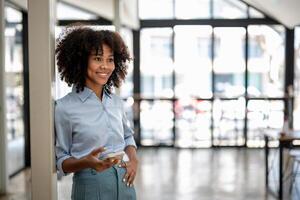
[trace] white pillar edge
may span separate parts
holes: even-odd
[[[113,0],[113,5],[114,15],[113,24],[115,28],[115,31],[119,33],[120,33],[121,26],[120,15],[120,6],[121,0]],[[120,93],[120,88],[115,88],[115,93],[118,95],[120,95],[121,91]]]
[[[0,194],[6,194],[8,189],[8,181],[7,160],[7,143],[6,112],[6,96],[5,87],[6,83],[5,78],[5,15],[4,0],[0,0]]]
[[[119,2],[123,0],[114,0],[114,5],[113,3],[114,10],[114,14],[113,25],[115,26],[115,30],[116,32],[120,32],[121,27],[120,12],[120,6],[122,2]]]
[[[31,187],[32,195],[32,200],[57,200],[57,178],[55,166],[54,137],[54,128],[53,111],[54,107],[53,94],[54,89],[52,88],[54,79],[54,66],[55,22],[55,0],[28,0],[28,8],[29,52],[29,76],[30,98],[30,119],[31,157],[31,173],[32,183]]]

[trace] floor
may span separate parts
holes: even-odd
[[[8,142],[8,154],[10,159],[8,161],[8,173],[11,174],[14,172],[19,171],[25,164],[25,160],[23,159],[24,153],[25,155],[24,148],[25,150],[24,146],[25,144],[24,137],[18,137]]]
[[[231,148],[211,149],[193,149],[149,148],[140,148],[138,152],[140,162],[140,166],[135,183],[138,199],[143,200],[219,200],[257,200],[274,200],[273,196],[265,193],[264,154],[263,150],[257,149],[235,149]],[[30,168],[11,179],[9,187],[9,195],[0,197],[0,200],[30,200]],[[58,200],[70,199],[71,180],[72,176],[70,175],[58,182]]]

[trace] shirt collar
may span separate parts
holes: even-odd
[[[83,89],[83,91],[79,91],[79,93],[76,92],[76,86],[73,86],[72,88],[72,92],[76,94],[80,98],[82,102],[85,102],[87,98],[93,94],[94,93],[93,90],[92,90],[89,88],[85,86]],[[111,96],[105,91],[103,93],[103,100],[107,94],[108,98],[109,97]]]
[[[79,91],[79,93],[76,92],[76,86],[73,86],[72,88],[72,92],[76,94],[81,100],[83,103],[93,92],[92,90],[86,87],[83,88],[83,91]]]

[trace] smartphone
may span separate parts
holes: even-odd
[[[101,159],[106,160],[107,160],[107,159],[111,161],[112,162],[117,159],[120,160],[122,159],[125,154],[125,152],[123,151],[118,151],[120,152],[116,152],[110,153],[106,155]]]

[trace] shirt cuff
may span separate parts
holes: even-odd
[[[137,150],[137,146],[133,137],[133,136],[130,137],[125,139],[125,146],[127,147],[128,146],[132,146],[136,148]]]
[[[57,160],[57,164],[58,176],[60,178],[63,176],[65,176],[69,174],[71,173],[65,173],[62,168],[62,165],[63,161],[64,161],[72,156],[68,155],[66,155]]]

